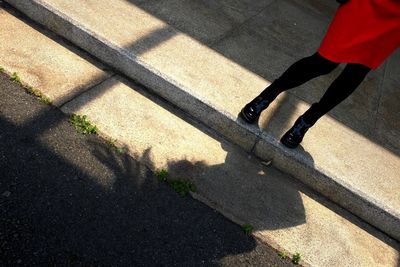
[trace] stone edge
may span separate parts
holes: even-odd
[[[400,217],[390,210],[383,204],[371,199],[361,192],[342,183],[333,175],[328,174],[321,170],[314,169],[306,159],[289,152],[280,146],[274,138],[261,134],[257,127],[248,126],[200,99],[188,94],[188,90],[184,90],[181,84],[147,65],[132,54],[97,35],[40,0],[5,0],[11,5],[35,21],[60,35],[132,79],[144,85],[155,93],[223,135],[229,140],[240,146],[248,152],[253,152],[262,159],[267,160],[274,158],[274,162],[277,168],[299,179],[312,188],[364,220],[378,228],[397,240],[400,240]],[[268,153],[260,153],[260,148],[256,149],[256,145],[265,147]]]

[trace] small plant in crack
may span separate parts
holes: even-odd
[[[26,91],[28,93],[38,98],[39,98],[40,101],[46,104],[52,104],[52,102],[50,98],[45,95],[39,90],[23,83],[17,72],[14,72],[10,77],[9,79],[15,83],[16,83],[23,87]],[[5,73],[5,69],[4,68],[0,66],[0,73]]]
[[[301,257],[300,253],[296,252],[293,256],[292,258],[292,262],[297,265],[297,263],[298,265],[301,259]]]
[[[122,155],[127,153],[128,152],[128,148],[126,147],[122,147],[118,146],[117,141],[117,139],[109,138],[108,139],[107,137],[106,142],[113,150],[114,148],[117,153]]]
[[[170,186],[178,193],[183,197],[187,196],[190,192],[196,192],[196,188],[194,184],[191,182],[186,180],[174,179],[169,179],[169,174],[167,170],[163,169],[159,169],[155,171],[155,176],[157,177],[159,181],[163,182],[167,182],[169,186]]]
[[[113,148],[117,148],[117,139],[109,138],[107,138],[106,141],[107,144]]]
[[[75,128],[79,133],[86,134],[96,134],[98,130],[96,126],[94,125],[88,120],[86,115],[80,116],[82,115],[72,114],[69,121]]]
[[[129,150],[125,147],[116,147],[116,150],[118,154],[122,155],[127,153],[128,151]]]
[[[21,79],[16,72],[15,72],[11,75],[10,80],[12,81],[19,84],[23,84],[22,83]]]
[[[245,234],[250,235],[252,233],[253,229],[253,227],[251,225],[247,224],[243,225],[241,226],[243,227],[241,227]]]
[[[27,86],[26,89],[28,93],[37,97],[44,103],[48,104],[52,104],[52,101],[39,90],[32,87],[33,86]]]
[[[169,180],[167,181],[170,186],[178,193],[183,197],[187,196],[190,192],[196,192],[196,188],[194,184],[188,181],[184,180],[180,180],[176,179],[178,180]]]
[[[165,182],[167,181],[168,175],[169,175],[167,170],[163,169],[160,169],[155,171],[155,175],[160,181]]]
[[[288,257],[286,253],[282,251],[280,251],[279,250],[278,255],[281,259],[287,259]]]

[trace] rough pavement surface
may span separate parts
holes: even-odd
[[[400,208],[399,153],[386,149],[384,144],[394,144],[397,129],[394,124],[384,122],[380,113],[389,115],[389,121],[397,121],[391,118],[399,106],[393,90],[387,91],[383,85],[390,72],[385,68],[371,74],[358,90],[335,110],[336,115],[322,117],[317,126],[310,131],[302,143],[303,150],[289,150],[280,144],[279,139],[302,113],[319,98],[338,72],[306,84],[302,89],[282,95],[264,112],[257,123],[250,125],[243,122],[237,115],[243,106],[297,59],[314,53],[338,4],[334,1],[302,1],[296,0],[274,1],[213,1],[221,4],[209,5],[207,1],[187,0],[158,1],[116,0],[105,1],[87,0],[6,0],[12,5],[39,23],[83,49],[120,72],[150,89],[154,93],[219,133],[226,138],[265,161],[273,160],[275,167],[295,177],[313,189],[396,239],[400,241]],[[217,35],[203,38],[217,28]],[[382,106],[381,100],[385,101],[387,95],[392,100]],[[5,36],[9,36],[9,27],[3,26]],[[231,20],[243,14],[243,20]],[[389,138],[379,140],[389,132]],[[244,4],[236,7],[236,2]]]
[[[212,266],[291,266],[291,262],[281,260],[273,249],[257,242],[254,238],[245,235],[239,225],[234,224],[203,204],[189,197],[181,197],[164,183],[159,182],[149,170],[136,160],[118,153],[98,137],[78,134],[68,122],[68,118],[56,108],[44,104],[28,94],[18,85],[9,81],[5,73],[0,75],[0,266]]]

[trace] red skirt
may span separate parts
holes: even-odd
[[[343,63],[356,63],[365,65],[373,69],[375,69],[400,46],[400,0],[350,0],[348,3],[341,5],[338,9],[318,50],[322,56],[334,62]]]

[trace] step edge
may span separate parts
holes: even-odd
[[[115,66],[111,60],[107,60],[107,56],[91,52],[92,41],[99,43],[115,53],[120,54],[118,57],[127,59],[130,64],[136,64],[135,68],[140,68],[144,70],[136,70],[135,74],[141,71],[149,73],[162,82],[168,83],[167,87],[178,91],[180,95],[178,98],[174,98],[164,93],[160,89],[152,91],[168,101],[171,101],[175,105],[179,105],[183,99],[191,98],[191,104],[182,109],[186,112],[192,113],[193,107],[200,107],[205,108],[219,117],[218,119],[224,119],[225,123],[235,127],[243,132],[245,136],[251,135],[250,144],[254,141],[254,145],[245,145],[239,140],[235,140],[235,136],[224,131],[220,125],[212,125],[199,115],[192,115],[197,119],[209,126],[209,127],[218,131],[229,140],[237,144],[248,151],[261,139],[274,148],[275,157],[280,155],[283,150],[279,146],[276,139],[268,138],[264,138],[256,128],[258,127],[247,126],[235,120],[230,114],[225,113],[212,106],[212,104],[200,99],[194,95],[189,94],[190,90],[183,90],[184,86],[160,72],[156,70],[126,50],[117,46],[86,28],[82,25],[40,0],[25,1],[15,0],[5,0],[10,4],[34,20],[67,39],[90,53],[128,76],[152,88],[156,88],[160,86],[153,86],[151,81],[142,78],[138,80],[137,75],[133,75],[123,67]],[[383,207],[379,206],[376,200],[363,196],[364,194],[355,190],[347,188],[344,184],[338,183],[338,178],[331,174],[326,174],[319,168],[311,168],[307,162],[302,162],[290,155],[291,161],[295,164],[305,166],[307,170],[307,175],[317,173],[318,177],[336,184],[340,190],[344,190],[343,194],[350,193],[355,198],[367,205],[367,209],[374,208],[373,214],[383,213],[388,217],[399,225],[400,215],[383,204]],[[41,9],[51,15],[55,16],[55,20],[61,20],[61,23],[67,23],[88,35],[92,40],[87,44],[72,36],[61,32],[44,21],[45,16],[38,16],[32,13],[33,11],[29,10],[29,6]],[[400,240],[400,230],[391,230],[386,227],[382,228],[381,222],[371,221],[372,217],[361,214],[341,201],[333,199],[328,193],[328,198],[373,225],[385,232],[397,240]],[[298,172],[294,173],[287,172],[287,168],[277,168],[295,177],[326,197],[327,192],[321,192],[320,188],[316,188],[314,183],[309,182],[305,174],[300,177]],[[256,153],[257,156],[266,160],[271,158],[261,155]],[[35,4],[40,7],[34,7]],[[324,190],[328,190],[332,187],[330,187]],[[279,159],[277,162],[279,167]],[[283,155],[288,154],[284,152]]]

